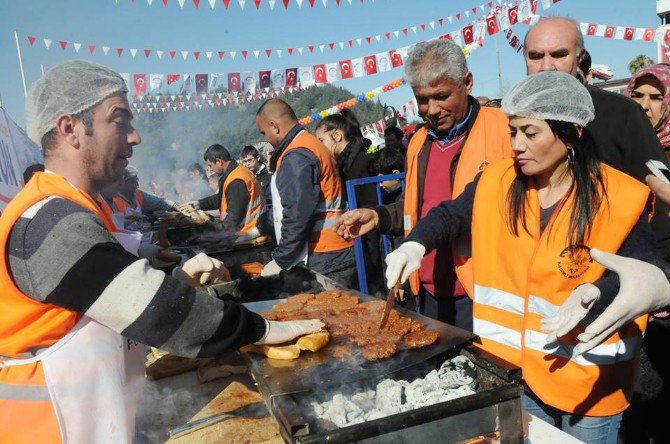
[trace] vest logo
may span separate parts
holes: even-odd
[[[590,255],[590,248],[584,245],[571,245],[566,248],[560,253],[557,265],[559,270],[564,277],[571,279],[577,278],[584,274],[589,268],[593,260]]]
[[[479,167],[479,171],[483,171],[488,164],[489,166],[489,162],[488,161],[484,161]]]

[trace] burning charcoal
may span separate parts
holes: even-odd
[[[354,403],[348,400],[346,401],[345,402],[345,409],[347,413],[347,421],[350,422],[350,423],[363,414],[363,410],[360,408]]]
[[[440,402],[458,398],[472,394],[477,393],[469,386],[465,385],[454,389],[448,390],[444,394]]]
[[[375,408],[375,400],[374,391],[367,391],[365,392],[360,392],[355,394],[351,397],[351,401],[353,402],[364,411],[369,411]]]
[[[371,411],[366,414],[365,419],[366,421],[370,421],[388,416],[388,414],[381,412],[383,411],[377,410],[376,409]]]
[[[323,414],[325,411],[324,405],[314,401],[310,404],[314,411],[316,416],[319,417],[323,416]]]
[[[377,384],[376,403],[376,408],[388,414],[397,413],[401,411],[402,400],[404,388],[401,384],[393,380],[387,379]]]
[[[323,415],[323,418],[329,420],[335,424],[339,427],[345,427],[347,424],[346,412],[343,401],[341,404],[336,404],[335,402],[331,402],[326,409]]]
[[[466,385],[473,389],[477,386],[477,373],[473,363],[466,357],[462,356],[458,356],[444,363],[441,367],[438,372],[441,387],[447,389],[455,388]]]

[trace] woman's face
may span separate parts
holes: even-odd
[[[544,176],[548,179],[557,171],[558,167],[564,165],[567,161],[567,147],[552,131],[546,121],[538,119],[522,117],[511,117],[509,123],[512,148],[515,154],[515,160],[522,172],[527,176]]]
[[[341,152],[344,147],[340,146],[342,141],[341,134],[338,130],[332,130],[328,131],[325,127],[319,127],[315,132],[315,137],[319,140],[336,156]]]
[[[663,89],[659,81],[654,76],[644,76],[637,80],[635,87],[631,93],[631,98],[642,106],[652,125],[655,126],[660,120],[662,113],[661,107],[663,99]]]

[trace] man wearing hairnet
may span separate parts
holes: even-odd
[[[434,207],[443,201],[457,198],[469,182],[487,165],[512,155],[507,118],[498,109],[481,107],[475,98],[470,95],[475,81],[460,47],[448,40],[436,40],[415,48],[405,63],[406,76],[416,98],[420,114],[425,121],[425,125],[415,132],[408,145],[405,190],[402,198],[391,204],[371,209],[358,209],[345,213],[339,220],[339,232],[346,236],[350,234],[362,235],[374,229],[395,235],[407,234]],[[420,268],[409,280],[417,310],[423,314],[472,331],[472,280],[469,247],[470,240],[466,237],[441,246],[422,259]],[[392,288],[395,282],[388,282]]]
[[[184,357],[215,357],[227,349],[251,343],[281,343],[303,334],[320,330],[320,321],[269,322],[239,305],[212,298],[195,286],[217,281],[225,270],[220,262],[201,254],[187,261],[170,276],[151,268],[146,260],[129,253],[114,239],[114,225],[93,200],[103,189],[121,178],[140,136],[132,125],[132,116],[126,96],[128,90],[120,75],[100,65],[82,61],[68,61],[54,67],[32,86],[26,102],[28,136],[42,145],[46,172],[36,174],[7,207],[0,219],[0,285],[2,292],[0,299],[0,437],[8,442],[133,442],[134,420],[146,348],[140,344],[148,344]]]

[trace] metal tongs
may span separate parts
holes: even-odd
[[[262,418],[270,415],[264,404],[255,403],[234,410],[230,412],[221,413],[209,416],[183,425],[175,428],[169,431],[170,438],[174,439],[226,420],[240,418]]]
[[[385,307],[382,316],[379,327],[379,330],[382,330],[385,326],[387,322],[392,308],[399,292],[401,285],[400,279],[393,285],[393,288],[389,292]]]

